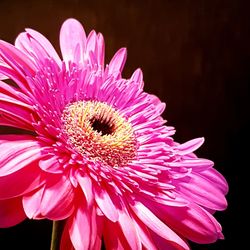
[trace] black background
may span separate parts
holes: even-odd
[[[128,78],[137,67],[141,67],[144,73],[145,90],[159,96],[167,105],[164,117],[168,120],[168,124],[175,126],[177,130],[175,137],[176,141],[183,142],[192,138],[204,136],[206,140],[204,145],[198,151],[199,156],[213,160],[217,169],[225,176],[229,183],[230,191],[227,197],[229,205],[228,209],[214,215],[222,223],[225,240],[209,245],[202,245],[192,244],[192,249],[247,249],[247,240],[244,236],[244,230],[247,234],[250,229],[242,229],[249,219],[246,202],[248,202],[247,187],[247,174],[249,166],[248,125],[249,114],[248,110],[250,73],[250,29],[249,6],[248,1],[197,0],[189,1],[168,0],[156,1],[100,1],[68,0],[54,1],[50,0],[36,1],[10,1],[0,0],[0,38],[9,42],[13,43],[16,36],[27,27],[34,28],[49,38],[58,50],[58,39],[60,26],[67,17],[74,17],[83,23],[88,34],[92,28],[103,33],[106,44],[106,63],[108,63],[115,51],[121,47],[128,47],[128,58],[123,75]],[[26,221],[21,224],[9,229],[0,229],[0,250],[19,249],[49,249],[51,226],[50,221]],[[9,129],[1,128],[0,133],[10,133]],[[246,176],[246,183],[242,180]]]

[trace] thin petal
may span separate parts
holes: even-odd
[[[88,208],[84,206],[84,202],[81,202],[80,207],[77,209],[75,214],[69,224],[69,232],[71,240],[75,249],[78,250],[86,250],[91,249],[90,246],[95,242],[97,233],[96,218],[96,213],[94,209],[95,208]]]
[[[207,170],[206,170],[202,172],[202,176],[208,180],[212,183],[224,193],[222,194],[227,194],[228,192],[229,187],[227,182],[226,180],[216,169],[212,168]]]
[[[165,206],[160,208],[158,212],[159,216],[169,225],[175,230],[179,232],[186,238],[192,241],[203,244],[211,243],[216,241],[219,237],[215,223],[211,220],[210,215],[197,205],[191,202],[187,208],[180,208],[182,207],[177,208]],[[154,209],[152,205],[151,209]]]
[[[13,136],[0,136],[0,150],[1,154],[0,161],[0,176],[3,176],[11,174],[23,168],[28,165],[34,161],[39,159],[42,155],[41,151],[41,147],[37,141],[33,140],[33,139],[35,139],[30,136],[16,136],[15,138],[15,142],[14,140],[6,141],[7,140],[4,140],[9,138],[13,139]]]
[[[95,187],[95,199],[97,204],[106,217],[112,221],[115,222],[118,220],[118,214],[117,209],[114,204],[112,200],[106,190],[102,189],[99,187]]]
[[[172,230],[165,224],[159,219],[145,206],[141,203],[139,202],[135,202],[133,206],[131,206],[132,209],[141,221],[143,222],[154,232],[174,245],[176,245],[182,249],[189,249],[188,245]]]
[[[79,183],[84,194],[88,205],[91,205],[93,203],[94,199],[92,184],[91,178],[86,175],[87,176],[83,176],[77,175],[77,177],[78,183]]]
[[[198,138],[191,140],[177,146],[178,151],[179,150],[178,154],[183,155],[188,154],[193,152],[201,146],[204,142],[204,138]]]
[[[36,162],[33,163],[9,175],[0,177],[0,200],[2,199],[6,199],[23,195],[32,191],[40,186],[44,183],[44,177],[41,171]]]
[[[109,72],[110,74],[117,73],[121,73],[125,64],[127,56],[127,52],[126,48],[122,48],[118,50],[111,60],[109,66]]]
[[[135,223],[127,213],[127,212],[123,210],[119,210],[119,218],[118,222],[125,237],[131,249],[142,249],[142,247],[139,236],[137,230],[134,225]]]
[[[43,186],[36,190],[32,192],[25,195],[24,194],[23,201],[23,205],[25,213],[29,219],[40,219],[41,217],[45,218],[43,217],[45,216],[41,216],[40,207],[41,209],[41,202],[44,190],[44,184]]]
[[[80,61],[83,62],[83,56],[85,48],[86,40],[86,35],[81,23],[74,19],[71,18],[66,20],[63,24],[61,28],[60,35],[60,46],[62,54],[64,61],[68,62],[69,61],[74,61],[76,47],[79,46],[79,49]]]
[[[23,221],[26,217],[22,205],[22,200],[23,199],[20,197],[15,198],[6,200],[0,200],[0,228],[4,228],[13,226]]]
[[[45,216],[47,218],[53,220],[60,220],[65,219],[71,215],[74,209],[74,190],[71,184],[71,183],[66,176],[60,176],[51,174],[49,177],[51,179],[46,183],[41,202],[41,206],[40,211],[41,209],[41,214]]]
[[[69,234],[69,228],[68,224],[70,223],[66,223],[65,227],[64,225],[63,233],[61,239],[60,246],[60,250],[74,250],[74,248],[71,242]]]
[[[201,174],[197,173],[192,173],[188,176],[184,178],[186,179],[181,181],[176,180],[176,186],[178,187],[178,191],[183,194],[186,198],[203,206],[215,210],[224,210],[227,206],[227,202],[224,195],[221,191],[222,190],[218,189],[214,182],[211,182],[202,176],[202,172]]]
[[[32,29],[28,28],[27,27],[26,31],[32,38],[38,42],[51,58],[53,58],[58,65],[60,66],[61,64],[61,60],[53,46],[45,36],[44,36],[40,33]]]

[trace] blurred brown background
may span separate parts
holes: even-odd
[[[229,208],[224,212],[216,214],[224,229],[225,239],[212,245],[200,246],[192,243],[192,249],[246,249],[242,226],[246,224],[245,215],[246,210],[243,205],[243,192],[245,188],[243,178],[249,165],[246,160],[249,147],[243,145],[247,143],[249,124],[248,120],[249,114],[248,110],[250,71],[250,30],[249,7],[248,1],[197,0],[127,1],[99,1],[69,0],[17,1],[0,0],[0,38],[9,42],[13,43],[16,36],[26,27],[30,27],[39,31],[48,37],[58,50],[58,39],[60,26],[67,17],[74,17],[83,23],[87,33],[92,29],[103,33],[106,43],[106,64],[115,51],[123,46],[128,48],[128,59],[125,67],[124,76],[128,77],[137,67],[141,67],[144,73],[146,91],[156,94],[168,104],[164,115],[170,125],[176,126],[177,132],[175,139],[180,142],[197,137],[204,136],[206,140],[205,144],[198,152],[201,157],[206,157],[215,161],[217,169],[224,174],[230,184],[230,191],[228,196]],[[49,249],[51,223],[46,221],[27,221],[13,228],[0,230],[0,249]],[[12,132],[2,127],[0,133]]]

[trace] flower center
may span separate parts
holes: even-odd
[[[136,141],[131,124],[112,107],[105,103],[94,101],[79,101],[77,102],[71,103],[65,107],[62,117],[64,133],[65,131],[69,142],[82,156],[87,157],[92,160],[98,160],[113,167],[116,166],[120,166],[124,165],[136,157]]]

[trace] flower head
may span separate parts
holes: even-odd
[[[204,142],[203,137],[180,144],[173,140],[174,128],[166,125],[161,115],[166,105],[156,97],[143,91],[143,79],[141,69],[136,70],[130,79],[123,79],[121,74],[126,58],[126,49],[122,48],[114,56],[108,65],[104,66],[104,43],[103,36],[93,31],[86,37],[84,29],[76,19],[68,19],[63,24],[60,33],[60,45],[63,61],[48,40],[41,34],[31,29],[27,29],[16,38],[15,46],[0,40],[0,124],[19,128],[24,131],[22,135],[0,135],[0,227],[7,227],[17,224],[27,217],[35,219],[66,220],[62,241],[61,249],[100,249],[102,237],[107,249],[189,249],[186,239],[200,243],[211,243],[222,237],[221,227],[212,214],[217,210],[226,209],[225,195],[228,189],[226,181],[213,167],[213,161],[199,158],[193,153]],[[15,82],[15,86],[9,85],[2,80],[8,77]]]

